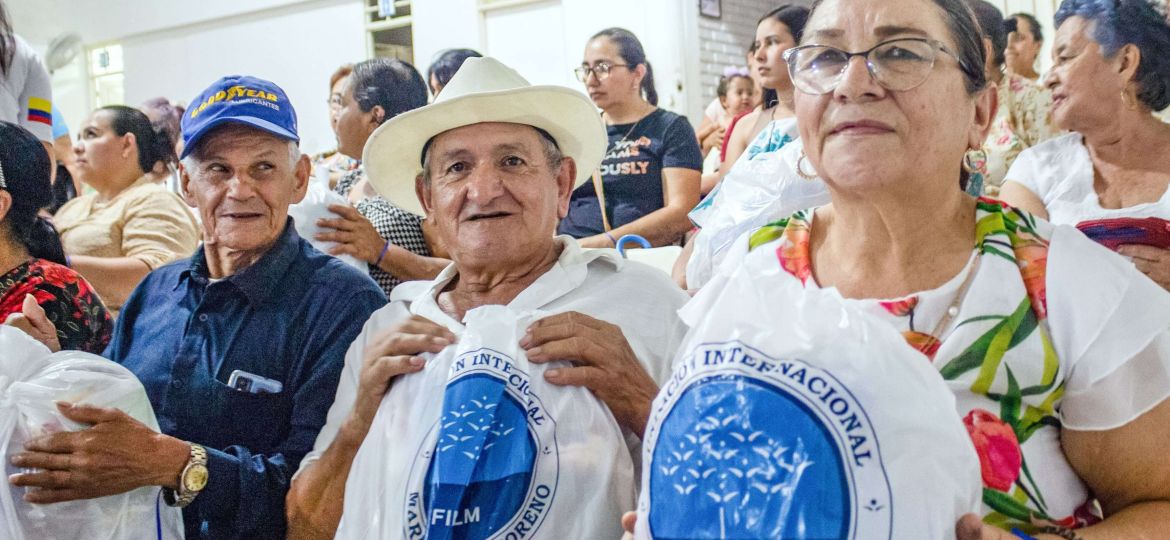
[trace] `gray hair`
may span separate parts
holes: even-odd
[[[565,157],[552,136],[545,131],[534,126],[528,126],[538,132],[543,147],[542,150],[551,172],[556,173],[560,167]],[[432,180],[430,168],[431,146],[432,138],[424,147],[423,151],[422,166],[422,177],[425,185],[429,186]]]

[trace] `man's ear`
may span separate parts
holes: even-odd
[[[573,192],[577,175],[577,166],[573,158],[565,156],[557,172],[556,179],[558,189],[557,206],[558,218],[563,219],[568,215],[569,203]]]
[[[301,154],[295,166],[294,174],[295,178],[293,197],[290,201],[291,204],[296,204],[302,201],[306,196],[311,174],[312,165],[309,156]]]
[[[431,185],[424,180],[424,175],[420,172],[415,179],[415,188],[416,196],[424,211],[424,217],[433,215],[432,198],[432,194]]]
[[[192,195],[190,187],[191,180],[190,176],[190,172],[184,162],[180,160],[178,167],[180,186],[180,191],[185,202],[192,208],[198,208],[198,205],[195,199]]]

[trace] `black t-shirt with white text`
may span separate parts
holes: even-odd
[[[685,117],[662,109],[656,109],[637,123],[607,126],[609,142],[606,155],[600,166],[610,227],[617,228],[664,207],[663,168],[684,168],[699,171],[702,166],[702,154],[694,131]],[[592,181],[587,181],[573,192],[567,217],[560,222],[557,232],[579,238],[600,234],[604,231],[597,195]]]

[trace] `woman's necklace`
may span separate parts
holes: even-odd
[[[942,333],[959,313],[960,307],[978,271],[981,259],[981,255],[977,252],[974,256],[974,262],[968,274],[960,286],[942,318],[930,334],[930,337],[941,344],[943,338]]]
[[[617,141],[614,146],[614,150],[621,148],[623,143],[628,143],[630,135],[631,135],[641,122],[643,120],[648,117],[653,111],[650,113],[648,113],[637,120],[627,131],[622,138]]]

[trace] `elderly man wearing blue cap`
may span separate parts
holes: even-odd
[[[62,404],[62,413],[71,420],[95,426],[82,432],[59,434],[31,442],[13,463],[36,471],[13,476],[13,485],[37,487],[25,496],[30,502],[47,503],[104,496],[146,486],[160,485],[165,503],[183,507],[187,538],[280,538],[285,535],[284,500],[291,476],[324,424],[341,373],[345,351],[371,313],[386,303],[385,295],[367,275],[317,251],[297,235],[286,210],[306,195],[310,161],[299,152],[295,112],[284,92],[273,83],[252,77],[228,76],[216,82],[193,101],[182,121],[184,148],[181,172],[183,196],[202,216],[204,244],[191,257],[153,271],[127,300],[105,356],[131,369],[144,384],[164,434],[155,433],[118,410]]]

